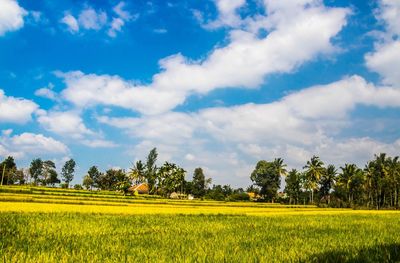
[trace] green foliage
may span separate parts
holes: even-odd
[[[43,161],[39,158],[32,160],[31,164],[30,165],[29,172],[34,181],[34,184],[37,184],[42,174],[43,168]]]
[[[272,162],[268,162],[264,160],[258,162],[255,168],[250,177],[254,184],[260,187],[260,194],[267,200],[273,202],[276,197],[278,189],[279,189],[281,180],[281,175],[283,170],[283,163],[280,161],[283,159],[276,159]]]
[[[73,159],[69,159],[64,165],[62,169],[62,175],[64,182],[68,185],[73,180],[74,176],[75,168],[76,164],[74,160]]]
[[[75,190],[82,190],[83,189],[82,185],[78,184],[75,184],[74,187]]]
[[[93,187],[94,181],[90,175],[85,175],[83,179],[82,185],[88,190],[89,189],[91,189],[92,185]]]
[[[284,192],[289,196],[289,204],[294,203],[294,204],[298,204],[299,202],[302,190],[302,178],[301,173],[299,173],[296,169],[292,169],[288,174],[285,180],[286,184]]]
[[[156,148],[153,148],[149,153],[147,157],[146,164],[146,169],[144,173],[144,175],[146,179],[150,189],[149,190],[151,194],[152,194],[156,193],[157,189],[157,168],[156,163],[158,155],[157,150]]]
[[[99,187],[98,182],[99,184],[99,179],[101,175],[101,173],[96,166],[91,166],[88,171],[87,174],[89,178],[90,176],[91,182],[90,187],[94,187],[97,188]]]
[[[209,184],[211,184],[211,178],[206,179],[204,174],[202,168],[199,167],[194,170],[193,178],[191,186],[191,191],[190,193],[194,195],[192,196],[199,198],[204,197],[204,194],[205,196]]]
[[[117,169],[108,169],[105,174],[101,174],[98,180],[98,187],[102,190],[120,190],[121,185],[125,185],[129,184],[128,189],[130,185],[129,180],[124,170],[120,169],[116,170]]]
[[[311,191],[311,203],[314,203],[314,193],[318,188],[318,183],[325,172],[324,164],[320,159],[318,156],[313,156],[310,161],[307,161],[307,164],[302,168],[307,170],[305,171],[306,181],[306,188]]]
[[[70,213],[35,213],[0,213],[0,238],[2,261],[7,262],[133,262],[139,261],[154,262],[398,262],[400,258],[400,218],[398,214],[386,213],[366,215],[356,214],[335,216],[307,214],[301,215],[270,216],[216,215],[115,215]]]
[[[15,163],[14,159],[12,156],[8,156],[7,158],[0,163],[0,176],[1,176],[0,180],[0,184],[2,185],[15,184],[13,183],[17,181],[17,179],[15,175],[17,171],[17,167]]]
[[[182,192],[185,175],[186,171],[182,168],[173,163],[165,162],[164,165],[159,168],[157,174],[157,180],[160,193],[165,196],[169,196],[172,192],[178,192],[178,191]]]
[[[129,174],[130,180],[136,185],[140,184],[145,182],[146,176],[145,177],[146,167],[140,159],[139,161],[137,161],[131,170]]]

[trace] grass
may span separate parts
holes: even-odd
[[[82,199],[82,192],[72,192],[67,196],[50,195],[48,191],[43,190],[47,195],[32,194],[28,191],[19,193],[7,191],[0,192],[0,258],[5,262],[200,262],[400,262],[400,213],[396,211],[378,211],[339,209],[321,209],[314,207],[299,207],[293,208],[275,204],[207,202],[198,201],[194,202],[150,199],[138,200],[131,198],[124,203],[118,196],[111,202],[89,197],[89,200]],[[64,203],[74,201],[73,193],[77,194],[75,203]],[[24,198],[31,198],[29,202],[21,202]]]

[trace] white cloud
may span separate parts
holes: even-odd
[[[238,14],[237,13],[238,9],[246,4],[246,0],[214,0],[216,6],[218,10],[219,16],[218,14],[218,19],[212,22],[205,25],[203,26],[206,28],[212,29],[224,26],[237,27],[242,24],[242,20]]]
[[[117,32],[120,32],[125,23],[121,18],[113,18],[112,22],[111,23],[110,30],[109,28],[108,35],[111,37],[116,37]]]
[[[378,35],[379,38],[375,44],[375,50],[365,56],[367,67],[371,70],[380,74],[385,84],[393,85],[398,88],[400,87],[400,74],[398,70],[400,67],[400,39],[399,41],[400,33],[400,1],[382,0],[380,2],[379,9],[376,15],[378,20],[384,23],[386,31]]]
[[[19,5],[17,1],[13,0],[0,0],[0,36],[3,36],[6,32],[15,31],[23,27],[24,25],[24,16],[28,14],[25,9],[20,6]]]
[[[164,158],[171,160],[179,160],[189,169],[199,166],[207,167],[216,177],[238,182],[248,177],[249,172],[257,159],[272,159],[276,157],[283,157],[291,167],[300,168],[314,154],[320,155],[327,163],[342,164],[346,161],[362,164],[381,151],[393,154],[400,150],[400,139],[392,144],[369,138],[340,138],[339,133],[347,128],[351,128],[350,113],[359,105],[364,105],[381,108],[394,107],[400,108],[400,90],[387,87],[376,87],[358,76],[352,76],[328,85],[311,87],[288,95],[278,101],[266,104],[248,104],[231,107],[208,108],[195,113],[186,113],[170,112],[159,115],[133,118],[112,118],[104,116],[98,117],[98,122],[122,129],[140,142],[135,146],[135,152],[146,152],[154,146],[158,147]]]
[[[346,16],[350,10],[341,8],[327,8],[318,1],[312,5],[305,4],[296,4],[291,8],[281,8],[271,4],[274,8],[272,13],[267,16],[259,17],[253,19],[249,18],[247,23],[252,25],[250,29],[238,29],[230,31],[230,42],[227,46],[214,49],[205,60],[191,61],[179,54],[168,57],[160,60],[161,72],[153,76],[153,82],[148,85],[138,85],[115,76],[90,74],[86,75],[81,72],[71,72],[59,75],[64,78],[67,87],[62,93],[65,98],[78,106],[83,107],[99,104],[118,106],[138,111],[144,114],[156,114],[168,111],[183,103],[187,97],[194,93],[204,94],[214,89],[232,87],[254,88],[262,84],[266,75],[277,73],[290,73],[305,62],[315,59],[318,55],[335,50],[330,41],[342,28],[346,23]],[[256,28],[266,28],[271,31],[265,38],[259,38]],[[290,19],[283,20],[288,12],[292,12]]]
[[[53,91],[54,85],[51,83],[49,83],[47,87],[39,88],[41,89],[36,90],[34,94],[37,96],[50,99],[50,100],[57,101],[59,100],[58,95],[57,93]]]
[[[94,132],[88,129],[85,125],[82,119],[77,112],[69,111],[65,112],[53,111],[45,112],[38,116],[38,122],[47,130],[60,135],[77,139],[81,139],[88,135],[94,135]]]
[[[27,122],[31,120],[32,114],[39,109],[39,106],[33,101],[21,98],[17,98],[5,95],[4,91],[0,89],[0,122],[17,123],[22,124]]]
[[[110,148],[117,147],[118,145],[111,141],[99,139],[88,140],[86,139],[81,141],[82,144],[91,148]]]
[[[128,22],[133,21],[137,19],[139,15],[137,14],[132,14],[126,10],[126,6],[125,2],[120,2],[112,8],[112,13],[101,10],[97,10],[90,6],[87,6],[83,9],[75,16],[66,11],[65,16],[61,19],[61,22],[67,25],[70,32],[72,33],[76,33],[80,31],[85,33],[85,30],[92,30],[99,31],[108,28],[106,32],[111,37],[116,37],[118,32],[121,32],[124,25]],[[108,17],[111,16],[111,19]]]
[[[23,158],[29,156],[38,157],[34,155],[38,155],[45,154],[43,155],[56,154],[65,154],[69,152],[68,148],[65,144],[50,137],[47,137],[41,134],[25,133],[18,135],[11,136],[10,132],[3,133],[3,134],[0,138],[0,155],[4,156],[11,155],[17,158]]]
[[[77,19],[73,16],[71,14],[67,13],[61,20],[61,22],[67,25],[70,32],[73,33],[79,32],[79,25]]]
[[[394,86],[400,87],[400,71],[398,70],[400,67],[400,41],[394,41],[396,42],[387,43],[376,48],[375,52],[366,56],[366,62],[368,67],[372,70],[380,74],[383,78],[383,82],[386,84],[396,85]]]
[[[126,6],[126,3],[122,1],[123,2],[119,2],[116,6],[114,6],[113,10],[117,17],[113,17],[110,27],[108,31],[108,35],[111,37],[116,37],[117,33],[122,31],[122,29],[126,22],[137,20],[136,19],[140,16],[137,14],[134,15],[129,12],[125,10]]]
[[[123,19],[124,21],[128,21],[134,19],[138,18],[137,17],[136,15],[133,15],[129,12],[125,10],[126,4],[126,3],[122,1],[123,2],[119,2],[113,9],[113,11],[117,14],[119,18]]]
[[[386,26],[387,32],[390,35],[399,35],[400,33],[400,22],[399,24],[400,16],[400,2],[395,0],[381,0],[379,4],[380,4],[379,10],[377,14],[377,18],[384,22]]]
[[[85,8],[87,9],[82,10],[78,17],[79,25],[88,30],[100,30],[107,22],[107,14],[103,11],[97,11],[90,7]]]

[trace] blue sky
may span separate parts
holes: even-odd
[[[30,1],[0,0],[0,157],[15,156],[18,166],[28,166],[33,158],[53,159],[60,168],[69,157],[77,160],[78,168],[74,182],[78,183],[91,165],[97,165],[103,170],[114,167],[129,168],[135,160],[144,159],[150,149],[157,146],[160,162],[172,161],[186,168],[190,179],[194,167],[202,167],[215,183],[244,187],[250,184],[249,175],[258,160],[282,157],[290,168],[301,168],[312,155],[317,154],[328,164],[342,165],[346,162],[353,162],[361,166],[376,153],[383,152],[393,155],[400,154],[400,38],[400,2],[393,0],[370,1],[296,0],[125,1],[104,0],[100,1]]]

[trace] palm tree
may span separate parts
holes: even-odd
[[[307,161],[307,164],[302,168],[307,170],[305,171],[306,175],[307,185],[311,192],[311,203],[313,203],[313,201],[314,191],[317,189],[319,180],[324,173],[325,171],[324,166],[323,168],[324,164],[319,157],[315,156],[313,156],[310,161]]]
[[[328,198],[327,201],[328,205],[330,202],[330,192],[334,184],[336,175],[337,175],[337,171],[334,165],[328,165],[328,166],[325,172],[321,178],[320,183],[321,187],[320,188],[320,192],[323,198]]]
[[[339,168],[343,171],[339,174],[338,180],[338,184],[339,184],[345,189],[347,197],[349,204],[352,203],[353,195],[352,189],[351,184],[352,186],[352,181],[357,173],[358,173],[359,168],[354,164],[345,164],[345,166]]]
[[[275,158],[273,163],[277,172],[280,176],[286,176],[287,172],[286,168],[288,166],[282,162],[285,161],[281,158]]]
[[[132,180],[134,184],[139,184],[144,182],[145,180],[145,165],[139,160],[134,164],[133,168],[129,169],[131,170],[129,174],[131,180]]]

